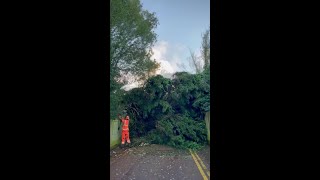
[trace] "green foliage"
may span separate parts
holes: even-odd
[[[159,67],[158,63],[151,59],[151,48],[156,41],[157,36],[154,31],[158,24],[158,21],[155,14],[142,9],[142,6],[139,0],[111,0],[110,4],[110,46],[110,105],[111,119],[116,118],[117,113],[120,113],[120,110],[124,108],[123,103],[124,92],[119,88],[126,84],[127,80],[123,75],[129,74],[141,80],[143,80],[150,76],[153,71]]]
[[[205,123],[202,121],[195,121],[189,117],[181,115],[172,115],[170,116],[165,116],[156,123],[156,129],[151,132],[148,137],[152,143],[162,144],[166,144],[175,147],[184,149],[185,148],[194,148],[192,149],[198,148],[205,144],[206,140],[206,132]]]
[[[111,0],[110,25],[110,43],[111,70],[110,74],[112,78],[121,76],[121,73],[125,74],[130,73],[137,76],[142,76],[151,69],[157,67],[156,62],[151,60],[151,48],[156,41],[157,36],[154,31],[158,24],[158,21],[155,14],[142,9],[142,6],[139,0]]]
[[[208,72],[206,70],[199,74],[190,74],[186,72],[180,72],[175,74],[172,80],[159,75],[149,79],[143,88],[137,88],[133,89],[126,94],[124,100],[125,106],[129,114],[133,119],[130,126],[132,137],[139,137],[147,135],[148,139],[151,143],[164,144],[179,148],[191,148],[196,149],[207,143],[206,138],[206,130],[204,118],[205,112],[210,111],[210,88]]]
[[[110,92],[110,120],[119,118],[118,117],[117,114],[120,113],[121,113],[125,106],[124,107],[123,101],[123,97],[125,93],[125,91],[120,89],[119,90],[111,91]]]
[[[180,148],[189,148],[196,149],[207,143],[206,138],[206,131],[204,119],[204,113],[210,110],[210,89],[209,68],[200,71],[196,74],[190,74],[186,72],[177,72],[171,80],[159,75],[151,77],[160,65],[151,59],[152,51],[152,47],[156,41],[157,36],[154,31],[158,24],[155,14],[142,9],[142,6],[139,0],[111,0],[110,25],[110,87],[110,107],[111,119],[117,118],[117,114],[125,111],[131,117],[131,121],[129,125],[131,137],[141,137],[146,136],[152,143],[165,144]],[[133,89],[127,93],[119,88],[127,83],[127,75],[143,82],[144,87]],[[210,65],[210,56],[209,52],[210,38],[207,30],[203,38],[203,51],[206,67]]]

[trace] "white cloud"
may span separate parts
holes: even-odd
[[[153,54],[152,58],[156,60],[156,61],[160,63],[160,67],[156,74],[160,74],[167,78],[169,77],[176,72],[181,71],[187,70],[190,71],[190,69],[188,69],[189,65],[186,56],[189,56],[189,51],[187,47],[185,45],[181,44],[173,44],[166,41],[160,41],[155,44],[156,45],[152,48]],[[134,83],[129,84],[122,87],[123,89],[127,91],[133,88],[138,87],[138,83],[134,81]],[[181,64],[185,64],[185,69],[181,68]]]
[[[184,55],[186,54],[187,50],[186,46],[185,46],[181,44],[172,44],[166,41],[159,41],[152,49],[154,54],[153,54],[152,58],[156,59],[156,61],[161,63],[161,67],[160,68],[157,72],[157,74],[161,74],[170,73],[172,74],[176,72],[184,70],[179,67],[179,64],[182,64],[185,60]]]
[[[167,52],[167,49],[169,45],[168,42],[164,41],[159,41],[161,42],[156,43],[156,45],[152,48],[153,52],[154,53],[152,57],[156,59],[157,60],[162,60]]]

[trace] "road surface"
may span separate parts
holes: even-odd
[[[210,179],[210,147],[208,146],[198,152],[196,152],[189,150],[178,150],[171,147],[160,145],[151,144],[151,145],[140,146],[122,149],[118,148],[110,151],[110,179],[113,180],[157,180],[161,179],[170,180],[204,180]]]

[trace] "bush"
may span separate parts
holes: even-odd
[[[195,75],[184,72],[182,73],[176,73],[172,79],[168,79],[161,76],[160,75],[150,78],[143,87],[133,89],[126,93],[123,99],[123,104],[128,113],[131,118],[130,129],[131,137],[141,137],[146,136],[151,143],[158,144],[164,144],[179,148],[188,148],[197,149],[207,143],[206,132],[206,128],[204,118],[205,113],[210,110],[210,85],[207,77],[204,73]]]
[[[164,144],[181,149],[191,148],[194,149],[200,149],[203,145],[207,143],[206,138],[206,132],[205,123],[202,121],[195,121],[189,117],[181,115],[172,115],[170,116],[165,116],[157,122],[156,129],[149,132],[148,139],[151,143],[160,144]]]

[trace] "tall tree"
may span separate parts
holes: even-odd
[[[202,62],[201,64],[201,59],[190,49],[189,48],[190,55],[189,60],[189,64],[192,69],[194,69],[196,74],[200,73],[203,69]]]
[[[149,63],[156,63],[151,60],[151,48],[156,41],[157,36],[154,31],[158,24],[158,21],[155,14],[142,9],[142,6],[139,0],[111,0],[111,20],[110,25],[111,45],[110,43],[111,70],[110,74],[112,77],[110,78],[119,78],[123,74],[130,73],[135,76],[143,76],[148,68],[152,67]]]
[[[152,51],[151,47],[153,46],[156,41],[157,36],[154,30],[158,26],[158,21],[155,14],[142,9],[142,6],[139,0],[111,0],[110,3],[111,8],[110,15],[110,90],[110,108],[111,118],[114,118],[121,108],[121,98],[124,93],[120,89],[121,86],[127,83],[126,75],[130,75],[129,77],[134,77],[138,79],[145,79],[149,72],[151,72],[159,66],[155,61],[151,59]]]
[[[202,36],[201,49],[200,56],[198,57],[192,50],[188,50],[190,51],[189,64],[190,66],[195,72],[197,74],[201,73],[202,71],[207,69],[208,71],[210,68],[210,26],[209,29],[205,31]]]
[[[210,67],[210,27],[209,29],[205,31],[205,32],[202,36],[201,56],[203,60],[204,64],[204,69],[209,69]]]

